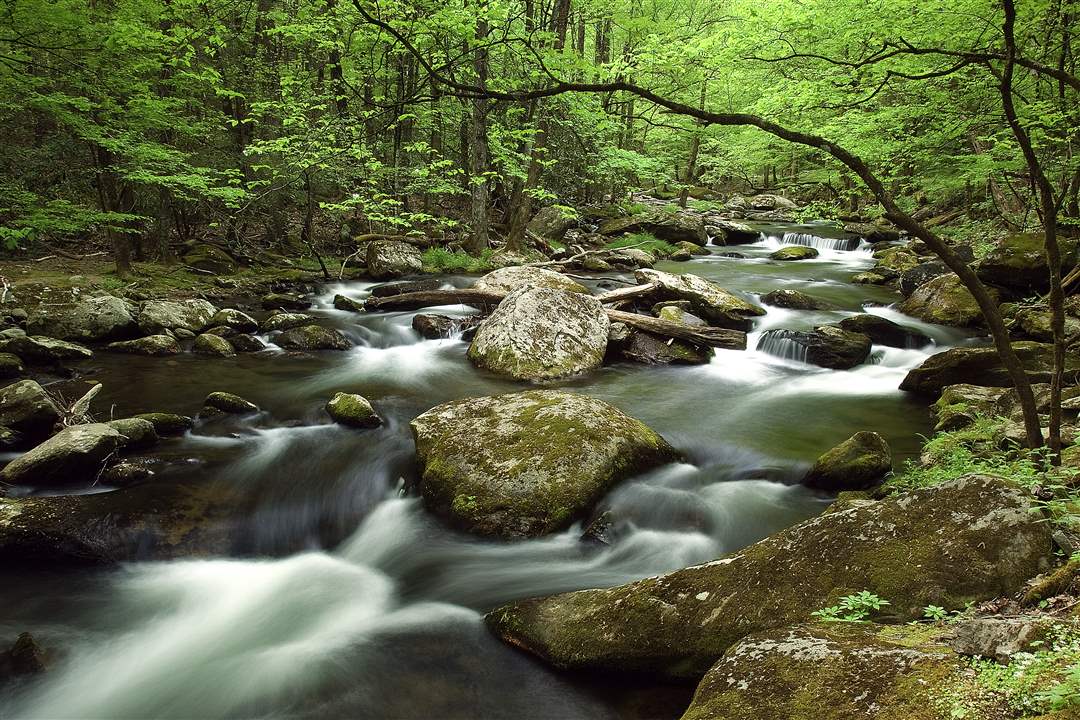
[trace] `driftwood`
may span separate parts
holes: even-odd
[[[597,299],[603,304],[609,304],[627,300],[639,297],[653,293],[660,288],[659,283],[651,282],[624,288],[609,291],[596,296]]]
[[[394,296],[370,297],[365,301],[365,310],[414,310],[432,306],[460,304],[470,305],[478,307],[496,305],[504,298],[504,294],[478,290],[469,288],[463,289],[425,291],[398,294]]]
[[[612,322],[619,322],[636,329],[663,336],[670,337],[695,344],[734,350],[745,350],[747,346],[747,337],[745,332],[707,326],[689,326],[652,317],[607,308],[606,313]]]

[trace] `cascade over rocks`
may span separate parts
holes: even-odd
[[[145,335],[163,334],[169,330],[184,330],[194,333],[198,333],[209,327],[211,320],[219,310],[207,301],[200,299],[177,301],[152,300],[144,303],[136,318],[140,329]]]
[[[482,320],[479,316],[452,317],[438,314],[418,314],[413,317],[412,326],[424,339],[437,339],[448,338],[460,332],[465,340],[471,339]]]
[[[780,329],[767,331],[760,338],[756,349],[790,359],[794,359],[827,368],[839,370],[850,369],[863,363],[870,355],[872,343],[870,338],[864,334],[848,331],[834,325],[822,325],[809,332]]]
[[[68,427],[36,447],[12,461],[0,473],[0,477],[6,483],[14,485],[29,485],[45,487],[83,483],[93,481],[109,457],[128,440],[123,435],[106,423],[92,423]]]
[[[479,367],[520,380],[542,380],[562,377],[594,369],[601,365],[607,348],[609,321],[601,303],[592,296],[560,289],[530,287],[524,286],[508,294],[490,316],[481,323],[468,350],[468,358]]]
[[[900,386],[901,390],[936,396],[947,386],[963,383],[993,387],[1009,387],[1012,383],[994,347],[956,347],[934,355],[926,359],[920,366],[909,371]],[[1053,368],[1053,350],[1052,345],[1028,341],[1012,342],[1013,348],[1032,383],[1049,382]],[[1068,381],[1072,382],[1080,373],[1080,357],[1073,353],[1067,353],[1065,367]]]
[[[928,322],[959,327],[968,327],[982,324],[983,320],[981,310],[974,298],[956,275],[949,273],[934,278],[919,286],[900,306],[900,312]],[[991,295],[996,298],[997,293],[992,289],[988,289]]]
[[[751,323],[751,319],[765,314],[765,310],[699,276],[691,274],[674,274],[655,270],[643,269],[634,273],[638,283],[657,283],[663,292],[678,299],[684,299],[690,302],[692,312],[720,327],[739,330],[749,330]]]
[[[122,339],[133,336],[138,330],[132,305],[126,300],[109,295],[105,295],[61,305],[42,304],[28,315],[26,328],[29,334],[47,336],[63,340],[93,342]]]
[[[580,517],[620,481],[677,458],[677,452],[656,432],[607,403],[579,394],[550,390],[534,390],[513,394],[463,399],[440,405],[411,421],[421,473],[420,489],[425,505],[456,526],[475,534],[508,538],[534,537],[561,530]]]
[[[408,243],[392,240],[380,240],[369,243],[366,254],[368,275],[377,280],[390,279],[421,272],[423,267],[421,252],[414,246]]]
[[[495,270],[483,276],[474,284],[473,289],[480,291],[502,294],[507,294],[520,287],[540,287],[557,289],[586,294],[591,294],[587,288],[569,277],[553,271],[542,268],[526,266],[511,266]]]
[[[877,433],[863,431],[855,434],[819,457],[802,481],[808,487],[832,492],[870,488],[892,470],[891,450],[883,437]]]
[[[579,591],[519,601],[491,611],[485,620],[500,638],[562,669],[648,672],[677,677],[699,677],[734,644],[746,636],[810,620],[813,611],[834,603],[839,597],[865,589],[891,601],[890,610],[901,620],[917,619],[930,603],[949,609],[1018,591],[1027,580],[1053,564],[1051,532],[1022,491],[995,477],[969,475],[940,485],[897,495],[885,500],[838,509],[799,524],[716,561],[608,589]]]

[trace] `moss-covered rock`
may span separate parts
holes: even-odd
[[[210,320],[208,324],[212,327],[226,327],[238,333],[250,333],[259,330],[259,325],[257,321],[249,315],[239,310],[231,308],[226,308],[218,311]]]
[[[691,327],[699,327],[707,325],[705,321],[680,307],[675,305],[665,305],[659,308],[654,307],[654,313],[662,320],[679,324]]]
[[[556,206],[548,206],[539,210],[527,224],[527,230],[542,238],[549,240],[561,241],[568,231],[577,224],[577,219],[563,208]]]
[[[883,285],[887,284],[894,278],[887,274],[875,272],[864,272],[853,275],[850,281],[854,284]]]
[[[700,677],[730,646],[747,635],[809,620],[813,611],[834,604],[838,598],[865,589],[891,602],[890,610],[901,620],[918,618],[931,603],[948,609],[1018,591],[1027,579],[1049,566],[1053,555],[1049,528],[1023,492],[997,477],[968,476],[943,484],[832,512],[799,524],[716,561],[609,589],[582,591],[520,601],[490,612],[487,623],[501,638],[562,668],[656,672],[676,676]]]
[[[687,241],[700,246],[707,244],[708,238],[703,220],[699,215],[692,213],[671,213],[650,210],[644,213],[628,217],[615,218],[601,223],[598,232],[603,236],[617,236],[629,233],[648,233],[659,239],[671,242]]]
[[[592,296],[560,289],[525,286],[513,291],[504,298],[497,308],[479,327],[468,351],[468,357],[477,366],[499,374],[522,380],[536,381],[562,377],[594,369],[602,364],[607,346],[609,321],[601,303]]]
[[[267,317],[263,322],[261,326],[261,331],[265,333],[283,331],[311,324],[314,322],[315,318],[310,315],[299,313],[276,312]]]
[[[632,328],[623,342],[618,343],[618,357],[626,361],[647,364],[664,364],[691,365],[708,363],[713,353],[711,348],[704,348],[676,339],[662,337]]]
[[[229,338],[229,342],[238,353],[250,353],[259,352],[266,349],[266,344],[260,339],[254,335],[241,333]]]
[[[931,356],[918,367],[911,370],[900,385],[901,390],[936,396],[947,386],[964,383],[988,387],[1006,387],[1012,384],[994,347],[956,347]],[[1052,345],[1026,341],[1012,343],[1013,348],[1032,382],[1050,382],[1053,366],[1053,350]],[[1080,358],[1074,353],[1066,353],[1066,374],[1070,380],[1080,374]]]
[[[144,413],[133,416],[136,418],[145,420],[151,423],[156,433],[161,436],[181,435],[194,426],[194,422],[192,418],[187,416],[170,413]]]
[[[45,487],[92,482],[108,458],[126,442],[126,438],[114,428],[104,423],[92,423],[67,427],[57,434],[5,466],[0,476],[6,484]]]
[[[0,379],[8,379],[17,377],[24,372],[24,365],[18,356],[10,353],[0,353]]]
[[[897,720],[946,720],[948,713],[941,706],[941,691],[963,677],[965,667],[945,643],[946,630],[938,627],[897,627],[869,624],[835,623],[794,626],[760,633],[745,638],[727,652],[704,676],[682,720]]]
[[[368,400],[361,395],[341,392],[337,392],[325,407],[326,411],[335,422],[352,427],[371,428],[379,426],[382,421]]]
[[[207,301],[200,299],[170,301],[154,300],[145,302],[138,313],[137,319],[140,330],[145,334],[162,334],[166,331],[180,329],[195,333],[200,332],[210,326],[210,322],[217,312],[217,308]]]
[[[372,242],[368,246],[366,255],[368,272],[372,278],[379,280],[394,278],[421,272],[423,267],[421,252],[413,245],[401,241],[385,240]]]
[[[877,264],[873,271],[885,274],[879,271],[889,271],[897,276],[919,265],[919,257],[913,252],[905,247],[898,247],[894,246],[875,252],[874,256],[877,260]]]
[[[33,335],[42,335],[69,341],[92,342],[121,339],[132,336],[138,329],[131,303],[121,298],[107,295],[64,304],[42,304],[30,313],[27,320],[27,331]]]
[[[37,381],[24,380],[8,385],[0,390],[0,426],[10,428],[31,442],[48,436],[62,417],[60,409]]]
[[[875,432],[862,431],[855,434],[819,457],[803,480],[803,484],[813,488],[835,492],[839,491],[865,489],[880,481],[892,468],[891,450],[883,437]]]
[[[284,293],[275,292],[266,294],[262,297],[261,302],[263,309],[273,311],[306,310],[311,306],[311,302],[309,298],[303,295],[294,293]]]
[[[350,340],[336,329],[311,324],[287,330],[274,337],[273,342],[282,348],[301,351],[330,350],[346,350],[353,346]]]
[[[794,261],[812,259],[817,258],[820,253],[816,248],[800,245],[791,245],[780,248],[769,255],[770,259],[781,261]]]
[[[237,395],[225,392],[212,392],[206,397],[202,414],[211,415],[216,414],[213,412],[207,413],[208,410],[229,414],[245,414],[258,412],[259,408],[256,404],[252,403]]]
[[[235,350],[230,342],[226,339],[217,334],[208,332],[198,335],[195,339],[192,347],[193,351],[197,353],[222,357],[230,357],[235,355]]]
[[[334,296],[332,303],[334,308],[343,311],[358,313],[364,311],[364,303],[353,299],[347,296],[340,294]]]
[[[157,443],[159,438],[154,424],[145,418],[132,417],[108,421],[106,424],[114,429],[124,437],[123,446],[126,450],[144,449]]]
[[[904,313],[931,323],[961,327],[977,326],[983,323],[982,312],[974,298],[956,275],[951,273],[933,278],[917,288],[900,306],[900,311]],[[996,292],[991,289],[991,295],[996,297]]]
[[[1004,391],[1000,388],[991,388],[963,383],[943,387],[941,395],[931,407],[931,417],[935,424],[935,432],[944,432],[957,430],[973,424],[978,416],[989,416],[994,414],[995,404]]]
[[[678,275],[654,270],[644,269],[636,271],[635,276],[639,283],[656,283],[660,288],[661,293],[673,299],[683,299],[690,302],[692,312],[718,326],[738,330],[749,330],[751,323],[751,319],[765,314],[765,310],[699,276],[687,273]]]
[[[150,356],[167,356],[181,354],[183,351],[178,341],[170,335],[151,335],[133,340],[113,342],[106,347],[111,351]]]
[[[761,302],[776,307],[799,310],[832,310],[839,309],[834,304],[810,296],[799,291],[787,289],[778,289],[761,296]]]
[[[89,359],[93,354],[91,350],[79,344],[43,336],[24,336],[14,338],[0,343],[0,351],[16,355],[24,362],[31,365],[46,365],[57,366]]]
[[[196,245],[183,256],[183,261],[185,265],[217,275],[227,275],[235,273],[238,269],[236,260],[227,252],[221,248],[205,243],[201,243]]]
[[[976,265],[976,272],[983,281],[1022,292],[1045,292],[1049,286],[1049,272],[1045,256],[1043,235],[1036,233],[1011,234],[1003,239]],[[1063,272],[1067,272],[1077,263],[1077,239],[1059,237],[1059,244],[1061,248]]]
[[[688,241],[679,241],[674,244],[676,248],[686,252],[693,256],[703,256],[711,254],[709,250],[705,248],[702,244]]]
[[[902,273],[899,279],[899,290],[905,297],[909,297],[919,288],[935,278],[948,274],[952,271],[941,261],[922,262],[922,263]]]
[[[663,438],[639,421],[601,401],[574,393],[544,390],[452,401],[424,413],[411,422],[421,474],[421,490],[425,504],[460,528],[482,535],[510,538],[538,536],[562,529],[587,512],[608,490],[623,479],[677,458],[677,454]]]
[[[591,294],[587,288],[569,277],[553,271],[537,267],[523,266],[510,266],[493,271],[483,276],[475,283],[474,289],[494,293],[506,294],[520,287],[540,287],[557,289],[586,294]]]

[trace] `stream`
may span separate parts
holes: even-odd
[[[461,339],[423,340],[411,329],[412,311],[366,315],[334,310],[331,301],[337,292],[362,300],[374,283],[352,282],[323,286],[312,311],[358,344],[350,351],[297,356],[274,351],[223,359],[187,354],[166,359],[98,352],[84,375],[105,385],[94,406],[100,417],[155,411],[195,414],[208,392],[227,389],[260,405],[262,413],[200,425],[183,437],[163,441],[153,453],[168,461],[154,482],[227,482],[251,498],[252,510],[236,527],[234,552],[225,558],[133,563],[110,569],[4,570],[0,575],[0,639],[9,642],[24,629],[59,654],[50,673],[0,692],[0,717],[63,718],[227,717],[310,718],[676,718],[688,702],[692,685],[564,675],[500,643],[483,628],[483,613],[509,600],[582,588],[608,586],[714,559],[823,511],[831,499],[795,484],[817,456],[860,429],[884,434],[899,465],[916,454],[930,427],[926,404],[896,389],[907,371],[936,351],[976,340],[965,332],[915,321],[890,307],[899,297],[889,288],[850,284],[850,277],[874,264],[866,244],[834,237],[820,226],[761,225],[762,240],[754,245],[709,248],[713,253],[686,263],[660,262],[657,270],[695,273],[752,299],[777,288],[797,289],[843,308],[819,313],[769,308],[750,334],[747,351],[719,351],[707,365],[682,367],[618,364],[554,385],[606,400],[654,428],[690,459],[626,481],[602,502],[621,522],[613,545],[581,543],[581,525],[542,539],[505,543],[473,539],[444,527],[401,489],[416,472],[409,420],[449,399],[524,389],[471,367]],[[756,350],[758,339],[769,328],[806,329],[864,311],[880,314],[933,338],[935,345],[914,349],[874,347],[871,361],[851,371],[827,370]],[[331,424],[321,408],[335,391],[357,392],[369,398],[385,422],[376,430],[358,431]],[[815,260],[783,263],[767,259],[786,240],[814,245],[821,251]],[[629,278],[613,274],[585,281],[594,288]],[[466,315],[470,309],[454,306],[422,311]],[[466,287],[475,278],[445,277],[446,283]]]

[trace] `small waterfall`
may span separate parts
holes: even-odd
[[[781,329],[767,331],[761,335],[756,347],[757,351],[783,359],[807,363],[807,347],[801,340],[805,334],[797,331]]]
[[[805,233],[786,232],[780,240],[782,245],[801,245],[815,248],[821,250],[854,251],[859,247],[861,241],[858,237],[840,239],[836,238],[828,238]]]

